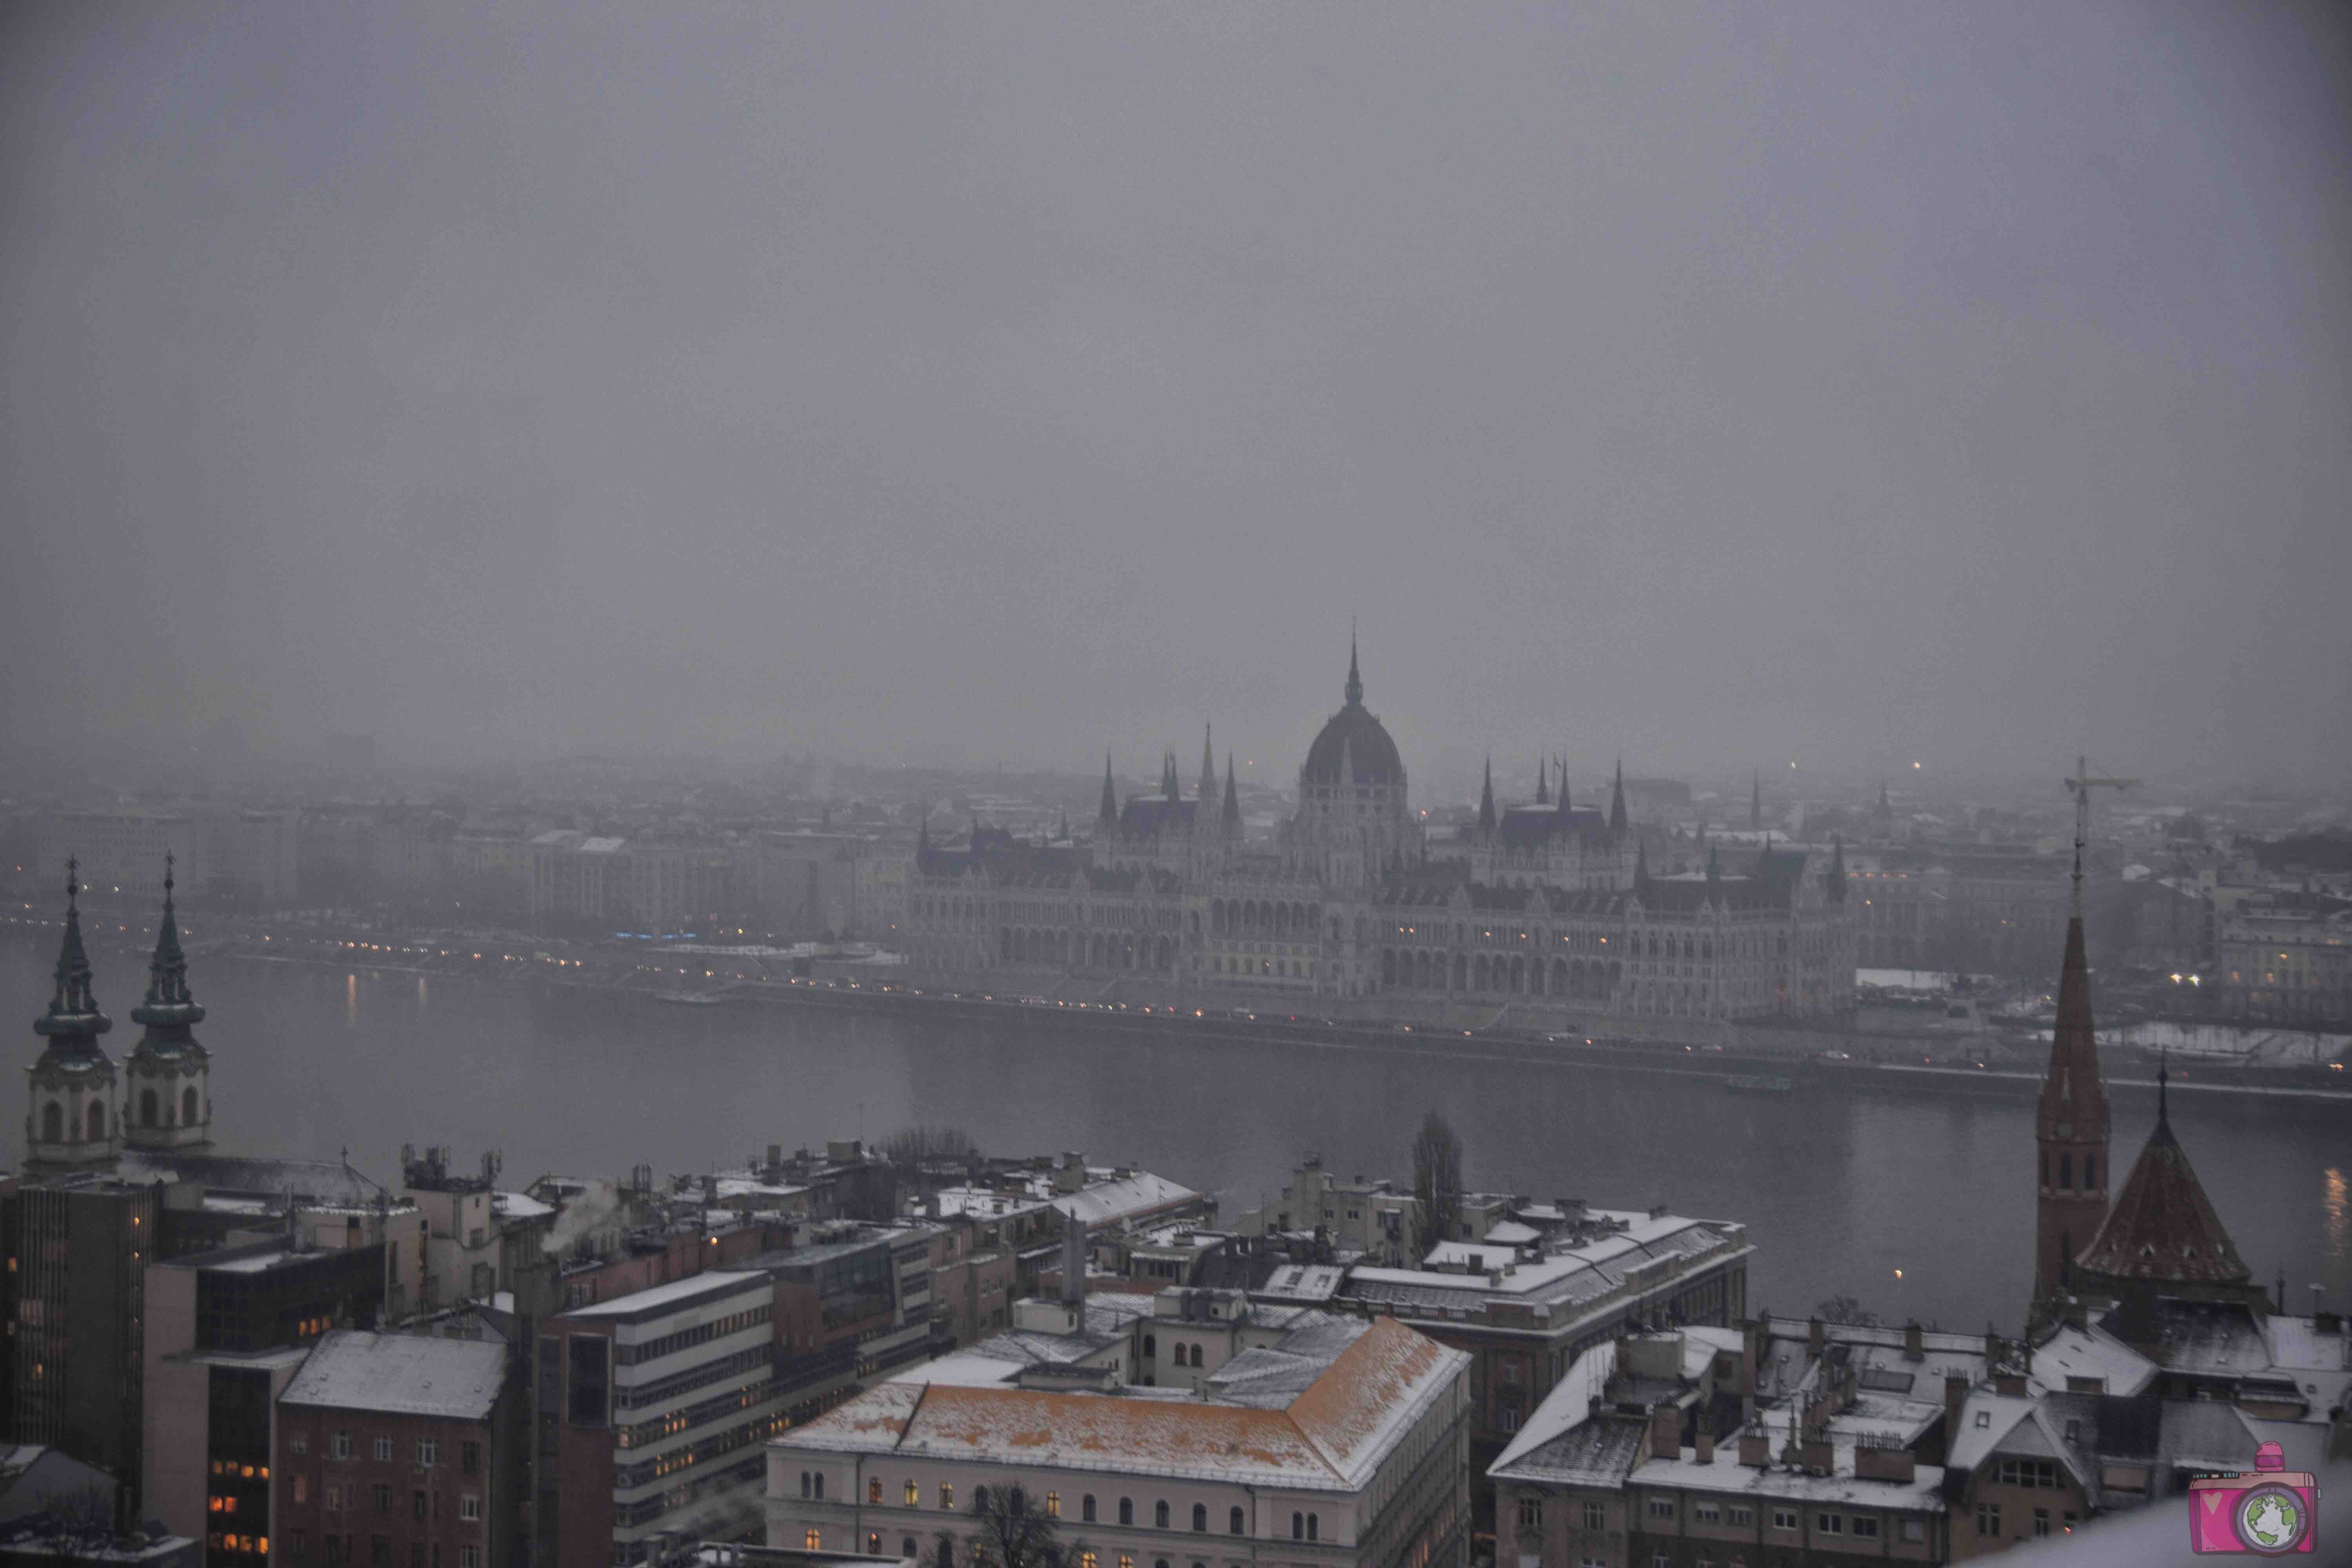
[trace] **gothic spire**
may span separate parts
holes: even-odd
[[[94,996],[92,970],[85,951],[79,922],[77,858],[68,858],[67,889],[68,903],[59,955],[57,961],[52,1000],[45,1015],[34,1026],[37,1034],[51,1037],[89,1037],[94,1048],[94,1037],[111,1028],[111,1020],[100,1011]]]
[[[1478,818],[1478,828],[1483,833],[1491,833],[1496,829],[1497,819],[1492,781],[1491,755],[1486,759]]]
[[[1621,834],[1625,831],[1627,825],[1622,758],[1617,761],[1609,816],[1609,826],[1612,832]]]
[[[1363,688],[1358,660],[1356,633],[1351,621],[1350,658],[1344,691],[1347,705],[1352,708],[1361,706]]]
[[[1550,802],[1548,788],[1549,771],[1549,758],[1539,758],[1535,801],[1537,805],[1547,805]]]
[[[1223,800],[1222,818],[1228,830],[1238,830],[1241,819],[1233,759],[1229,749]]]
[[[2077,917],[2069,920],[2051,1053],[2040,1095],[2040,1121],[2050,1127],[2063,1121],[2079,1130],[2096,1128],[2102,1137],[2107,1123],[2106,1100],[2097,1056],[2089,990],[2083,921]]]
[[[1116,824],[1118,813],[1118,805],[1113,784],[1110,752],[1107,752],[1098,810],[1098,826],[1107,828]]]
[[[1650,888],[1650,878],[1646,858],[1646,845],[1637,844],[1637,858],[1633,881],[1633,889],[1637,895],[1646,896]]]
[[[1217,784],[1211,738],[1212,727],[1204,722],[1203,750],[1197,797],[1204,805],[1214,797]]]
[[[1570,813],[1571,808],[1567,770],[1564,754],[1558,759],[1559,773],[1559,789],[1557,798],[1557,808],[1559,816],[1565,819]]]
[[[1824,891],[1827,898],[1833,902],[1843,902],[1846,893],[1846,873],[1843,852],[1842,835],[1833,835],[1833,851],[1832,859],[1825,877]]]
[[[186,980],[186,962],[177,932],[173,896],[173,856],[167,854],[167,870],[164,881],[164,900],[154,953],[151,961],[150,982],[142,1004],[131,1012],[132,1020],[147,1026],[152,1036],[158,1030],[184,1029],[204,1019],[205,1009],[193,999]]]
[[[1175,755],[1171,747],[1163,751],[1163,770],[1160,793],[1163,798],[1171,802],[1180,797],[1180,786]]]
[[[1760,829],[1762,823],[1760,799],[1760,773],[1751,773],[1751,801],[1750,824],[1751,829]]]

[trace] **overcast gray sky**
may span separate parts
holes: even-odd
[[[2128,773],[2340,776],[2352,754],[2352,229],[2343,13],[2257,5],[1283,6],[101,5],[11,7],[0,44],[0,652],[7,735],[31,748],[234,721],[262,742],[354,730],[420,760],[614,746],[1048,762],[1197,754],[1201,721],[1284,773],[1339,697],[1350,615],[1360,619],[1369,696],[1407,753],[1567,747],[1584,772],[1622,750],[1635,766],[2006,767],[2043,773],[2081,749]]]

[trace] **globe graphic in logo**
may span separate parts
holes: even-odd
[[[2304,1502],[2296,1494],[2279,1487],[2263,1487],[2247,1493],[2237,1509],[2237,1521],[2242,1539],[2258,1552],[2278,1552],[2290,1548],[2299,1542],[2305,1524]]]

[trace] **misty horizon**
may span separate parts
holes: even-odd
[[[583,753],[1019,766],[1150,778],[1169,746],[1190,790],[1202,727],[1280,787],[1339,698],[1353,621],[1367,689],[1417,784],[1564,752],[1574,776],[1780,769],[1803,778],[2057,776],[2081,751],[2121,773],[2196,784],[2341,778],[2352,684],[2342,613],[2352,471],[2345,22],[2326,10],[2093,6],[1744,13],[1598,10],[1529,21],[1396,11],[925,12],[517,6],[470,17],[417,9],[17,7],[0,54],[0,278],[7,281],[5,732],[19,759],[152,754],[278,764],[360,734],[392,764],[446,768]]]

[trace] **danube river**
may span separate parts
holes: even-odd
[[[200,954],[190,979],[211,1014],[198,1034],[213,1053],[216,1137],[228,1150],[331,1158],[345,1147],[362,1170],[390,1178],[401,1142],[447,1143],[461,1166],[497,1147],[511,1186],[544,1173],[704,1172],[779,1142],[788,1149],[927,1121],[962,1126],[990,1152],[1081,1150],[1095,1163],[1132,1163],[1216,1194],[1230,1214],[1277,1195],[1294,1162],[1314,1150],[1339,1173],[1410,1177],[1410,1142],[1426,1108],[1439,1109],[1463,1135],[1468,1185],[1743,1221],[1753,1244],[1750,1303],[1794,1313],[1841,1292],[1887,1318],[1914,1314],[1956,1327],[2019,1323],[2032,1265],[2032,1100],[2023,1093],[1830,1081],[1785,1096],[1734,1095],[1709,1079],[1632,1068],[1524,1063],[1058,1029],[751,1002],[688,1008],[614,992]],[[2243,1257],[2266,1284],[2283,1266],[2294,1310],[2308,1312],[2315,1281],[2336,1310],[2352,1307],[2352,1114],[2341,1101],[2176,1091],[2172,1121]],[[47,999],[55,927],[0,937],[0,988],[26,1064],[40,1044],[28,1026]],[[137,1037],[127,1017],[145,982],[136,929],[92,935],[99,998],[118,1022],[105,1042],[119,1058]],[[2155,1117],[2153,1093],[2122,1087],[2112,1091],[2117,1169],[2137,1156]],[[20,1100],[5,1117],[9,1163],[19,1150]]]

